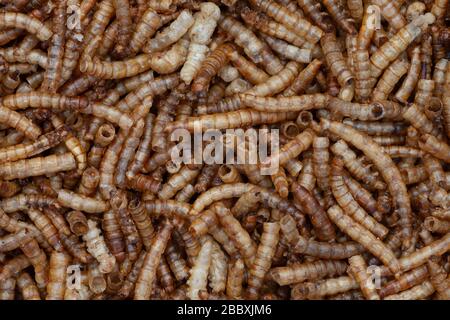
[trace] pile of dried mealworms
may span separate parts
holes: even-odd
[[[205,1],[185,0],[0,0],[0,299],[450,299],[450,57],[449,0],[346,0],[220,0]],[[255,141],[229,129],[256,132],[271,152],[253,162],[237,162],[215,154],[215,161],[194,161],[183,148],[183,162],[176,159],[180,141],[172,139],[173,132],[223,134],[219,151],[249,154]],[[204,139],[199,151],[216,144]]]

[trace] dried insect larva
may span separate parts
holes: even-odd
[[[316,180],[318,186],[323,192],[328,192],[330,188],[329,183],[329,175],[330,171],[329,164],[329,150],[328,152],[329,144],[329,139],[325,137],[314,137],[312,145],[313,147],[313,154],[312,158],[313,164],[313,170]]]
[[[405,26],[407,22],[405,18],[400,12],[400,6],[397,6],[397,4],[384,0],[376,0],[372,3],[377,6],[381,9],[381,13],[383,17],[387,20],[390,26],[395,30],[399,30]]]
[[[87,220],[86,216],[80,211],[72,211],[68,213],[67,213],[66,217],[68,224],[69,222],[70,229],[75,235],[80,236],[81,236],[87,233],[88,229]]]
[[[251,83],[256,85],[265,82],[270,76],[262,70],[257,67],[254,63],[248,60],[244,57],[240,55],[238,51],[234,51],[227,54],[230,62],[236,67],[241,75],[247,80]]]
[[[105,147],[109,145],[114,139],[115,135],[115,128],[110,124],[107,123],[100,125],[95,135],[95,139],[94,140],[95,144],[100,146],[101,147]]]
[[[414,166],[416,167],[411,167],[401,168],[400,171],[405,184],[409,185],[424,181],[428,178],[428,174],[424,166]]]
[[[288,88],[283,91],[282,96],[289,97],[301,94],[306,90],[308,86],[314,79],[320,68],[322,64],[321,60],[317,59],[314,59],[300,72],[296,78]]]
[[[17,112],[2,106],[0,106],[0,123],[13,128],[22,133],[27,137],[35,141],[41,134],[41,129],[25,116]]]
[[[35,282],[28,273],[24,272],[22,272],[17,278],[17,286],[19,289],[22,295],[24,300],[41,300],[39,291],[37,287]]]
[[[289,193],[289,186],[284,169],[282,168],[284,167],[279,167],[281,168],[278,168],[277,172],[271,175],[271,178],[274,185],[275,189],[280,196],[286,199]]]
[[[109,210],[103,214],[102,227],[104,234],[105,241],[110,251],[115,257],[117,262],[122,262],[125,258],[125,244],[122,232],[117,218],[113,211]]]
[[[61,300],[64,298],[64,294],[66,286],[66,281],[67,269],[69,265],[70,261],[70,257],[65,253],[54,252],[50,255],[49,268],[49,278],[47,286],[47,293],[46,300]]]
[[[128,131],[132,126],[134,121],[131,116],[120,111],[109,107],[103,104],[99,103],[94,103],[89,105],[89,107],[84,110],[83,109],[83,113],[95,115],[93,116],[104,119],[118,125],[121,129]]]
[[[285,169],[291,177],[295,178],[299,175],[303,168],[303,163],[296,159],[292,159],[290,160],[284,164],[284,167]]]
[[[142,139],[131,163],[128,167],[126,174],[128,180],[132,179],[144,166],[144,165],[148,159],[152,136],[151,134],[153,129],[153,124],[155,116],[151,114],[148,114],[145,119],[144,131],[142,135]]]
[[[160,190],[161,186],[161,181],[158,179],[153,178],[153,177],[142,174],[137,174],[137,175],[127,182],[127,186],[131,189],[138,191],[143,192],[147,191],[154,194],[158,192]]]
[[[8,260],[3,263],[1,272],[0,273],[0,281],[3,281],[18,274],[19,273],[24,269],[25,269],[31,265],[31,263],[26,256],[22,254],[23,255],[18,255]]]
[[[435,90],[434,92],[436,97],[440,99],[442,98],[445,92],[445,83],[446,71],[449,61],[450,60],[444,59],[439,59],[441,60],[437,61],[434,67],[433,78],[433,80],[435,84]]]
[[[219,293],[225,291],[226,287],[227,276],[228,268],[228,259],[218,243],[209,237],[204,237],[201,239],[209,239],[206,241],[211,241],[212,247],[211,258],[211,262],[208,275],[209,285],[213,293]]]
[[[356,155],[343,140],[340,140],[331,146],[331,151],[338,156],[341,157],[345,165],[352,175],[361,180],[372,188],[377,189],[385,189],[385,184],[379,180],[377,176],[372,173],[369,167],[365,166],[360,160],[356,158]]]
[[[74,156],[77,162],[77,171],[80,173],[86,168],[87,164],[87,157],[83,147],[78,139],[69,132],[65,138],[64,142],[67,148]],[[57,129],[65,125],[58,116],[54,115],[51,118],[53,126]]]
[[[351,18],[346,6],[345,7],[341,1],[331,0],[323,0],[322,2],[324,6],[330,14],[330,15],[338,26],[348,34],[353,35],[357,33],[354,23],[354,20]]]
[[[435,18],[433,14],[427,13],[416,18],[411,22],[403,27],[391,38],[384,44],[370,57],[371,65],[371,73],[372,77],[378,77],[388,65],[396,59],[416,37],[418,37],[422,32],[421,28],[434,22]]]
[[[63,64],[64,50],[66,27],[66,17],[67,1],[62,0],[58,0],[53,11],[52,26],[53,36],[52,36],[48,50],[48,66],[44,74],[44,78],[40,90],[55,93],[60,85],[61,79],[61,75]]]
[[[442,220],[446,220],[449,221],[450,219],[450,210],[446,209],[437,209],[431,212],[432,216]]]
[[[6,252],[14,250],[18,248],[27,242],[32,239],[32,234],[29,230],[25,229],[23,229],[15,233],[11,233],[5,236],[1,237],[0,238],[0,252]]]
[[[128,0],[112,0],[115,10],[116,18],[119,27],[116,39],[116,45],[115,50],[118,56],[122,57],[126,55],[129,40],[130,40],[132,24],[130,9],[130,5]]]
[[[128,201],[125,192],[119,191],[112,195],[111,200],[110,198],[111,207],[116,215],[122,232],[124,236],[126,248],[128,254],[127,258],[131,261],[135,261],[138,257],[139,253],[142,248],[142,244],[137,228],[132,219],[129,212],[128,207]]]
[[[391,122],[387,121],[379,122],[375,122],[351,120],[352,119],[345,118],[343,121],[344,124],[351,126],[356,129],[363,132],[367,133],[369,135],[374,136],[390,135],[392,134],[397,135],[401,135],[405,133],[407,127],[405,123],[401,122]]]
[[[260,243],[257,250],[253,265],[250,269],[248,280],[247,297],[253,299],[258,299],[260,289],[261,288],[266,274],[269,271],[273,257],[275,253],[275,250],[279,240],[279,235],[280,225],[276,222],[274,223],[263,223],[263,232],[261,236]]]
[[[306,15],[319,27],[323,30],[327,32],[332,31],[333,27],[332,21],[330,17],[327,13],[320,10],[321,8],[320,3],[312,0],[297,0],[298,4]]]
[[[293,192],[295,201],[299,204],[303,212],[309,215],[312,224],[316,232],[316,237],[320,240],[328,241],[335,238],[335,230],[327,216],[325,211],[313,195],[308,192],[305,188],[295,182],[293,182],[291,186],[291,191]]]
[[[106,245],[103,237],[100,233],[100,228],[99,230],[95,221],[88,219],[88,232],[83,235],[83,240],[86,242],[87,250],[99,263],[99,269],[101,273],[108,273],[112,271],[116,263],[116,259],[109,251]]]
[[[399,278],[388,283],[380,289],[379,293],[380,297],[385,298],[383,297],[389,296],[408,289],[414,286],[423,282],[428,276],[428,272],[426,266],[421,266],[401,275]]]
[[[111,198],[111,193],[116,190],[114,183],[114,171],[119,158],[121,148],[125,139],[125,133],[122,131],[120,131],[113,141],[108,147],[101,161],[100,166],[100,176],[99,191],[103,198],[107,200]]]
[[[52,221],[44,214],[39,210],[29,208],[27,212],[30,219],[52,247],[57,251],[62,251],[63,247],[59,236],[58,231],[52,223]]]
[[[134,32],[128,46],[131,53],[135,53],[139,51],[144,45],[147,39],[149,39],[155,34],[157,30],[162,24],[160,16],[151,8],[148,8],[143,14],[141,18],[137,24]]]
[[[194,82],[192,84],[192,89],[194,93],[198,93],[204,91],[209,87],[209,83],[215,75],[219,73],[220,69],[225,66],[228,61],[228,57],[229,53],[235,50],[235,46],[230,43],[225,43],[218,46],[207,58],[203,60],[195,76]]]
[[[164,291],[165,292],[169,293],[175,290],[175,280],[168,265],[164,256],[161,259],[157,269],[157,276],[162,287]]]
[[[152,241],[151,249],[146,254],[138,277],[136,283],[134,291],[134,300],[148,300],[151,295],[153,284],[154,278],[155,280],[158,265],[164,252],[171,235],[173,227],[170,223],[166,221],[161,229],[155,236]]]
[[[362,245],[388,267],[394,275],[398,276],[401,267],[399,262],[391,250],[387,247],[377,238],[358,223],[354,221],[349,217],[344,214],[341,208],[337,206],[333,206],[328,211],[328,215],[330,218],[340,229]]]
[[[273,1],[267,0],[252,0],[250,3],[271,17],[276,21],[284,25],[298,34],[298,36],[302,37],[313,44],[320,40],[324,32],[319,28],[315,26],[310,23],[299,14],[298,15],[298,11],[293,12],[288,10],[287,8]]]
[[[88,167],[87,169],[83,171],[83,173],[81,177],[80,183],[78,187],[78,192],[83,195],[87,196],[91,196],[95,193],[100,180],[100,178],[99,171],[94,167]]]
[[[14,48],[10,47],[5,49],[0,48],[0,53],[9,63],[13,63],[17,62],[22,63],[28,63],[32,65],[38,65],[45,69],[48,67],[48,60],[46,54],[42,51],[38,49],[32,50],[23,55],[17,55]],[[44,72],[39,72],[35,80],[40,83],[43,79]],[[34,83],[32,84],[37,86],[40,84]],[[26,77],[28,82],[30,77]]]
[[[221,29],[226,30],[234,39],[234,41],[238,46],[242,47],[247,56],[255,63],[264,63],[264,66],[267,72],[272,75],[277,74],[282,69],[282,65],[278,58],[271,52],[270,48],[251,31],[238,21],[230,16],[225,16],[220,18],[218,23]],[[231,52],[228,52],[227,55],[230,56]],[[235,49],[230,51],[236,51]]]
[[[265,15],[257,12],[247,7],[243,8],[240,13],[243,20],[249,25],[254,27],[261,32],[273,37],[284,40],[298,47],[302,47],[305,43],[305,40],[299,37],[294,32],[287,28],[283,25],[272,20]]]
[[[46,256],[43,250],[39,246],[38,242],[32,238],[31,240],[21,246],[21,249],[23,253],[28,259],[34,269],[35,275],[34,275],[37,285],[40,290],[46,288],[48,281],[48,264]]]
[[[427,268],[430,275],[430,281],[435,289],[437,294],[437,298],[440,300],[445,300],[449,299],[450,295],[450,291],[448,287],[447,273],[443,267],[441,267],[439,263],[440,257],[435,256],[430,258],[430,259],[427,263]]]
[[[374,216],[377,221],[380,213],[377,210],[377,201],[373,198],[371,193],[367,190],[358,182],[347,175],[344,175],[344,180],[352,195],[359,204],[361,206],[369,213]]]
[[[187,184],[183,189],[178,192],[174,198],[176,201],[183,202],[189,202],[189,201],[195,194],[194,186],[191,184]]]
[[[364,104],[354,103],[331,97],[327,107],[334,113],[355,119],[366,121],[371,121],[378,120],[385,117],[385,108],[383,104],[377,102],[369,104]]]
[[[346,214],[354,219],[354,220],[376,236],[382,239],[387,235],[388,229],[378,222],[364,211],[353,197],[347,185],[344,180],[343,164],[344,164],[342,160],[338,158],[334,158],[332,162],[331,178],[330,181],[333,194],[336,200]]]
[[[409,66],[408,62],[400,58],[394,61],[384,72],[382,76],[378,82],[372,94],[372,99],[376,101],[379,100],[386,100],[391,92],[394,88],[403,75],[407,73]]]
[[[155,52],[163,50],[172,44],[178,41],[189,29],[194,23],[194,18],[189,10],[182,10],[178,16],[170,25],[162,31],[158,33],[154,38],[149,40],[144,47],[143,51],[147,53],[150,52]]]
[[[254,92],[246,92],[238,95],[240,102],[240,104],[263,112],[285,112],[298,111],[322,108],[326,106],[330,100],[330,96],[323,94],[308,94],[299,96],[285,97],[280,97],[274,98],[270,97],[256,96]]]
[[[281,286],[298,283],[307,280],[315,280],[323,278],[341,275],[345,273],[348,266],[346,262],[327,260],[317,260],[319,261],[309,262],[302,264],[295,264],[285,267],[277,267],[270,270],[269,276]]]
[[[36,141],[32,141],[24,144],[19,144],[0,149],[0,162],[9,162],[27,158],[38,154],[42,152],[55,146],[61,142],[67,134],[67,129],[63,127],[40,136]]]
[[[38,92],[33,91],[33,92],[13,94],[3,98],[2,103],[4,106],[12,110],[31,108],[50,108],[56,111],[70,110],[79,111],[87,107],[88,105],[88,100],[84,97],[71,97],[54,93],[55,94],[50,93]]]
[[[62,153],[64,154],[52,155],[45,157],[38,157],[4,164],[0,169],[0,176],[6,180],[21,179],[26,177],[43,175],[44,174],[49,174],[71,170],[76,168],[76,162],[74,156],[70,153]]]
[[[209,209],[210,210],[205,210],[196,218],[192,221],[190,226],[189,228],[189,232],[193,234],[196,237],[200,237],[208,232],[208,230],[212,227],[217,226],[219,222],[215,213],[213,210]],[[232,211],[233,215],[236,216],[235,212]]]
[[[115,10],[112,0],[103,0],[99,4],[98,8],[93,15],[88,27],[84,35],[83,42],[84,46],[88,45],[97,35],[102,34],[110,21],[114,14]]]
[[[408,158],[411,157],[415,157],[420,158],[424,156],[424,153],[420,150],[411,147],[405,146],[386,146],[382,147],[382,150],[392,158],[404,157]]]
[[[9,72],[12,74],[17,73],[22,74],[33,73],[37,71],[37,66],[24,63],[20,63],[18,64],[14,64],[9,66]]]
[[[212,242],[207,240],[203,244],[200,251],[190,272],[190,276],[187,282],[188,286],[187,296],[192,300],[199,300],[199,291],[206,290],[207,283],[208,277],[208,272],[211,264],[212,248]]]
[[[144,124],[145,124],[143,119],[139,119],[134,125],[131,129],[126,138],[122,146],[122,149],[117,163],[115,177],[114,177],[116,185],[123,188],[126,184],[126,172],[128,165],[135,153],[135,151],[139,144],[140,138],[142,136],[144,129]]]
[[[401,292],[401,293],[388,296],[384,297],[384,300],[418,300],[423,299],[429,296],[434,293],[435,289],[430,281],[426,280],[410,289]]]
[[[359,149],[373,162],[380,172],[386,182],[387,186],[395,204],[400,218],[399,222],[404,231],[404,244],[408,243],[411,235],[411,209],[409,199],[407,193],[406,186],[402,180],[401,174],[390,157],[383,153],[380,147],[368,136],[352,128],[337,122],[332,122],[326,119],[321,119],[322,127],[323,129],[327,129],[331,132],[338,135],[345,140],[349,142]]]
[[[261,34],[263,38],[271,48],[274,51],[284,58],[301,63],[307,63],[311,62],[312,56],[311,49],[305,49],[292,45],[285,41],[267,35]]]
[[[229,210],[221,203],[217,203],[214,207],[217,216],[225,231],[230,237],[233,241],[235,245],[243,256],[246,266],[250,268],[252,264],[257,250],[256,246],[245,229],[241,225],[233,216]]]
[[[8,278],[3,281],[0,285],[0,300],[14,300],[15,296],[16,279],[14,278]]]
[[[179,238],[180,242],[182,242],[186,252],[189,264],[192,265],[194,264],[195,258],[198,254],[200,250],[201,245],[197,238],[194,237],[189,231],[187,223],[178,216],[173,219],[174,228],[175,226],[177,229],[175,233]]]
[[[361,22],[362,18],[363,20],[364,10],[363,1],[361,0],[347,0],[346,3],[351,17],[357,22]]]
[[[205,165],[202,169],[198,177],[194,186],[194,191],[197,193],[201,193],[206,191],[209,187],[210,186],[213,179],[216,175],[219,169],[219,165],[217,164],[213,164],[209,165]]]
[[[433,94],[435,88],[435,84],[433,80],[424,79],[420,79],[417,84],[417,89],[414,100],[414,103],[418,105],[423,108],[427,103],[428,105]]]
[[[139,258],[134,262],[133,266],[123,282],[122,286],[117,293],[119,297],[123,297],[124,298],[128,297],[133,289],[144,261],[145,255],[148,253],[144,250],[143,249],[139,255]]]
[[[316,178],[314,175],[313,168],[312,159],[308,158],[303,161],[303,168],[299,175],[297,180],[299,184],[309,191],[311,192],[313,189],[316,183]]]
[[[435,136],[427,133],[422,135],[419,141],[419,145],[421,149],[427,152],[437,158],[445,161],[446,162],[450,162],[450,146],[443,141],[439,139]]]
[[[297,284],[291,288],[291,298],[297,300],[309,299],[312,300],[316,299],[320,299],[328,295],[334,295],[339,293],[348,291],[354,289],[359,288],[358,282],[351,277],[347,276],[343,276],[336,278],[331,278],[323,280],[319,280],[315,282],[308,282]]]
[[[187,58],[189,58],[188,53],[189,41],[181,38],[178,42],[173,45],[170,49],[163,52],[159,52],[152,55],[150,59],[149,63],[152,69],[160,74],[166,74],[171,73],[177,70],[180,66],[184,64]]]
[[[245,109],[236,111],[210,115],[204,115],[197,117],[191,117],[186,120],[173,122],[168,124],[165,129],[166,132],[170,132],[176,129],[185,129],[193,132],[195,127],[198,130],[205,131],[209,129],[228,129],[244,127],[250,125],[269,124],[296,119],[297,114],[293,112],[285,112],[287,113],[279,112],[261,112],[249,109]]]
[[[336,37],[333,33],[326,33],[321,39],[321,46],[327,63],[332,73],[337,79],[341,87],[352,85],[354,77],[348,66],[346,61],[343,56],[339,48]]]
[[[0,15],[0,26],[5,27],[11,27],[23,29],[30,33],[35,34],[38,39],[42,41],[45,41],[51,38],[53,34],[52,31],[36,18],[22,13],[12,12],[2,12]]]
[[[306,129],[301,133],[280,148],[279,152],[273,154],[261,163],[262,166],[270,165],[275,163],[279,163],[281,165],[285,164],[288,161],[295,158],[299,155],[304,151],[308,149],[312,142],[315,136],[314,132],[310,129]]]
[[[300,70],[300,63],[293,61],[289,61],[286,65],[280,72],[266,80],[265,82],[258,84],[249,90],[244,92],[250,95],[263,97],[275,94],[280,92],[284,90],[288,86],[292,83]]]
[[[184,258],[181,255],[178,249],[173,242],[170,242],[166,249],[165,256],[171,270],[175,277],[177,281],[181,281],[189,277],[189,269]]]
[[[154,96],[161,94],[175,87],[179,84],[179,78],[177,74],[172,74],[168,75],[165,75],[149,81],[145,81],[136,88],[131,92],[123,99],[116,104],[115,108],[123,112],[129,112],[135,109],[139,104],[143,103],[144,99],[151,95]]]
[[[399,261],[402,271],[405,272],[414,268],[416,268],[426,263],[426,262],[430,257],[435,255],[440,256],[444,253],[449,250],[450,242],[450,235],[446,233],[446,235],[422,248],[418,249],[410,254],[400,258]],[[386,273],[386,270],[382,270],[382,273]]]
[[[172,176],[162,188],[158,195],[160,199],[165,200],[172,198],[176,193],[182,189],[188,184],[194,180],[200,173],[200,169],[191,170],[188,166],[184,166],[180,171]]]
[[[121,61],[114,61],[110,62],[106,61],[101,61],[98,57],[92,58],[85,54],[82,54],[79,67],[81,72],[103,79],[120,79],[130,77],[146,71],[151,68],[150,62],[151,60],[149,54],[143,54],[136,56],[136,57]],[[93,42],[98,42],[99,38],[97,37]]]
[[[349,273],[356,279],[360,286],[362,292],[366,299],[371,300],[381,300],[373,285],[371,282],[370,273],[368,273],[368,268],[366,263],[364,259],[361,255],[357,255],[349,258]]]
[[[63,206],[76,210],[83,211],[89,213],[99,213],[107,211],[109,208],[109,204],[105,201],[100,200],[93,198],[91,198],[81,194],[78,194],[69,190],[62,189],[58,191],[58,202]]]
[[[21,191],[21,187],[18,184],[18,183],[11,181],[0,181],[0,197],[4,198],[8,198],[13,196]],[[0,214],[1,216],[1,212]]]
[[[433,217],[426,217],[423,223],[425,228],[431,232],[434,233],[439,233],[444,234],[450,231],[450,222],[442,220],[437,219],[439,218]]]
[[[145,210],[145,205],[136,198],[129,203],[128,207],[130,211],[130,214],[135,224],[138,231],[143,244],[148,249],[150,245],[152,236],[154,232],[154,229],[150,218],[147,214]]]
[[[268,177],[261,174],[260,169],[258,165],[252,165],[242,165],[239,170],[245,174],[250,182],[256,185],[263,187],[268,188],[272,187],[272,182]],[[241,182],[235,179],[240,179],[240,176],[236,176],[235,170],[225,166],[222,168],[227,168],[229,174],[221,177],[222,181],[226,183],[230,183]],[[223,179],[224,178],[228,181],[224,181]]]
[[[178,202],[174,200],[160,200],[154,199],[156,200],[151,200],[145,201],[145,205],[147,213],[152,217],[158,217],[162,215],[170,217],[174,216],[178,216],[182,218],[186,218],[191,208],[190,204],[182,203]]]
[[[226,291],[227,296],[233,299],[240,299],[242,295],[244,278],[245,274],[245,266],[243,261],[240,257],[229,264],[228,269],[228,273]]]
[[[228,82],[232,82],[237,79],[238,79],[240,75],[238,69],[230,65],[227,65],[221,68],[218,75],[223,81]]]
[[[89,288],[93,293],[97,294],[101,293],[105,291],[107,287],[107,283],[105,278],[103,274],[99,271],[99,268],[98,263],[92,263],[88,265],[87,275],[88,279],[88,284]]]
[[[195,21],[189,32],[191,42],[189,46],[189,52],[185,63],[180,72],[180,77],[186,84],[190,83],[200,69],[202,63],[209,49],[207,45],[210,41],[212,33],[216,27],[218,19],[220,18],[220,9],[214,4],[210,2],[200,4],[200,11],[194,16]]]

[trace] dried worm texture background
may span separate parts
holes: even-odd
[[[131,0],[66,0],[38,1],[0,1],[0,300],[177,299],[368,299],[450,299],[450,9],[448,0],[415,1],[309,0],[175,0],[153,1]],[[172,155],[177,145],[169,136],[178,130],[222,133],[224,157],[217,155],[215,162],[177,162]],[[251,138],[239,144],[237,135],[226,129],[256,129],[260,143],[269,147],[269,156],[250,163],[225,162],[225,154],[252,150]],[[204,150],[215,145],[205,139]]]

